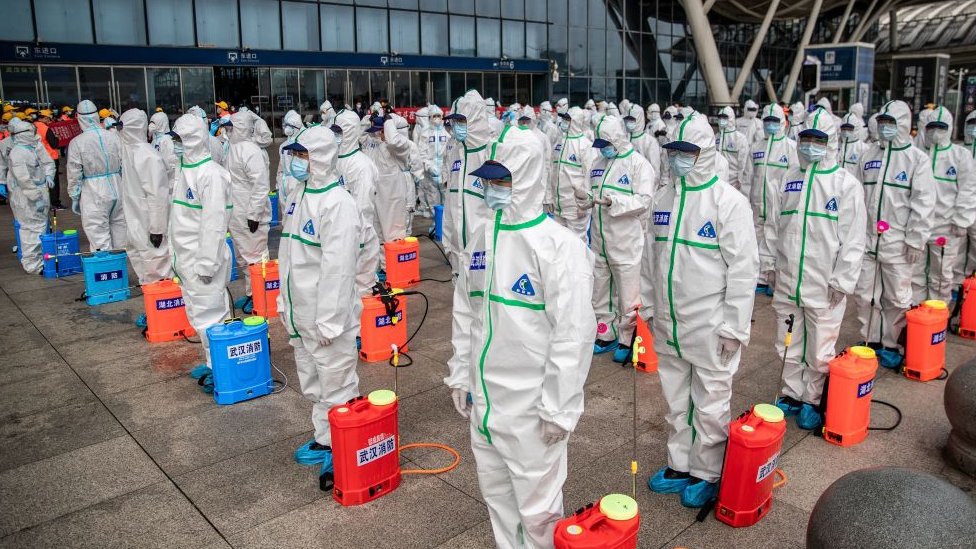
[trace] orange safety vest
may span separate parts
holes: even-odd
[[[46,123],[39,121],[35,121],[34,123],[41,141],[51,158],[56,161],[59,159],[59,151],[50,145],[47,140],[47,134],[49,129]]]

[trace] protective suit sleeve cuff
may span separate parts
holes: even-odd
[[[193,271],[195,275],[205,277],[211,277],[215,276],[217,270],[216,265],[207,265],[199,263],[194,267]]]
[[[443,378],[445,385],[451,389],[459,389],[467,391],[470,391],[470,384],[465,380],[461,380],[456,378],[459,377],[452,374],[447,377]]]
[[[718,336],[739,341],[743,346],[747,345],[749,340],[748,333],[737,330],[733,330],[727,323],[723,323],[717,332]]]
[[[539,410],[540,418],[544,421],[554,424],[571,433],[574,430],[580,416],[580,414],[573,412],[555,412],[541,408]]]

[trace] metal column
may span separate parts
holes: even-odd
[[[779,0],[772,0],[767,11],[760,27],[753,39],[753,43],[742,66],[731,93],[731,100],[737,102],[747,79],[767,33],[771,22],[775,14],[779,4]]]
[[[802,38],[800,43],[783,93],[782,100],[791,102],[796,85],[805,55],[805,48],[808,46],[822,6],[822,0],[815,0],[807,21]]]
[[[714,38],[701,0],[680,0],[685,11],[695,44],[699,65],[703,73],[708,90],[710,103],[714,105],[730,105],[732,102],[727,82]]]

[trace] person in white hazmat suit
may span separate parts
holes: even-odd
[[[313,402],[312,417],[314,437],[296,450],[294,459],[304,465],[320,465],[320,488],[331,491],[333,467],[328,413],[330,409],[359,395],[356,340],[359,331],[362,306],[356,280],[363,221],[353,197],[343,189],[339,174],[334,169],[338,154],[335,135],[328,127],[319,125],[307,129],[290,148],[293,156],[291,166],[292,175],[303,184],[296,192],[296,208],[286,219],[279,250],[279,263],[284,287],[278,296],[278,308],[295,354],[295,361],[302,393]]]
[[[146,140],[148,121],[146,113],[138,109],[129,109],[120,117],[122,145],[122,194],[126,213],[127,239],[126,252],[141,286],[172,277],[172,266],[169,241],[166,237],[171,195],[171,185],[164,160]],[[145,320],[142,316],[136,323],[145,328]]]
[[[862,136],[866,133],[864,127],[863,119],[859,116],[853,113],[849,113],[842,118],[842,122],[840,128],[840,146],[838,152],[838,161],[843,168],[853,175],[857,175],[859,171],[860,163],[862,157],[869,145],[862,141]]]
[[[269,199],[270,183],[266,154],[251,140],[249,130],[253,120],[249,113],[238,112],[231,116],[232,126],[225,129],[230,145],[226,159],[226,167],[231,177],[231,192],[233,207],[228,228],[234,245],[236,267],[245,280],[245,295],[236,301],[234,306],[249,314],[253,308],[251,280],[249,265],[258,264],[269,259],[268,236],[271,216]]]
[[[559,125],[564,135],[563,139],[553,146],[552,157],[552,167],[547,195],[547,204],[551,204],[553,217],[561,225],[569,229],[581,239],[584,243],[588,243],[588,230],[590,223],[592,208],[579,208],[575,196],[579,194],[584,197],[589,193],[590,181],[589,175],[596,151],[592,147],[592,142],[584,135],[583,128],[586,111],[573,106],[567,113],[558,115],[560,119]]]
[[[837,128],[842,124],[842,120],[838,116],[833,113],[832,104],[828,97],[821,97],[816,104],[826,110],[830,115],[834,122],[834,127]],[[813,113],[808,114],[808,120],[809,120]]]
[[[249,139],[257,145],[263,150],[270,146],[273,140],[273,135],[266,121],[260,115],[243,105],[238,112],[247,114],[251,122]],[[265,155],[267,156],[266,150]]]
[[[761,269],[775,288],[773,303],[778,328],[776,347],[777,356],[785,356],[780,397],[776,404],[788,416],[798,414],[797,424],[801,429],[814,430],[823,424],[818,410],[830,362],[836,355],[836,346],[846,306],[846,297],[855,291],[865,249],[867,216],[860,182],[837,163],[838,134],[833,119],[824,109],[817,109],[800,135],[799,165],[791,165],[781,183],[767,181],[767,213],[760,248]],[[787,348],[784,343],[789,315],[794,317],[792,344]]]
[[[668,405],[668,464],[652,476],[648,483],[651,490],[660,493],[680,493],[682,505],[699,508],[716,495],[722,469],[729,423],[732,380],[741,358],[741,347],[748,344],[758,268],[758,250],[749,202],[741,193],[715,175],[714,162],[717,156],[714,133],[704,115],[696,112],[687,116],[674,133],[674,140],[666,145],[673,181],[654,196],[653,215],[642,266],[642,318],[651,321],[662,389]]]
[[[733,121],[733,127],[742,133],[747,138],[747,142],[751,148],[753,142],[762,138],[762,124],[758,117],[759,105],[751,99],[747,99],[744,104],[741,117],[735,118],[734,115],[729,119]]]
[[[932,215],[935,219],[926,247],[926,258],[915,265],[913,285],[913,305],[932,299],[950,303],[954,280],[954,269],[958,256],[965,253],[968,229],[976,222],[976,164],[967,148],[951,143],[953,120],[951,112],[943,106],[935,106],[923,131],[925,150],[931,160],[935,189],[936,201]]]
[[[570,107],[568,99],[562,96],[556,103],[555,109],[557,114],[561,114],[568,113]]]
[[[537,120],[537,126],[548,138],[551,144],[555,144],[561,142],[563,138],[563,134],[558,125],[559,118],[549,101],[544,101],[540,104],[539,111],[539,116]]]
[[[173,140],[168,134],[171,130],[168,115],[164,112],[156,112],[151,116],[149,120],[147,133],[151,144],[154,149],[161,157],[166,167],[167,175],[167,179],[172,189],[172,183],[176,170],[179,165],[179,159],[175,152]]]
[[[867,142],[867,128],[864,122],[864,107],[860,102],[856,102],[850,106],[848,114],[851,114],[855,116],[861,121],[859,134],[858,137],[861,142]],[[842,118],[842,126],[847,120],[846,116]]]
[[[518,126],[527,129],[541,141],[545,153],[542,159],[543,163],[543,176],[542,183],[545,184],[550,180],[550,175],[552,167],[550,161],[553,144],[545,133],[538,128],[537,117],[534,109],[531,105],[527,105],[522,108],[518,121]],[[551,204],[547,200],[544,204]]]
[[[931,104],[927,104],[918,114],[917,123],[915,127],[916,132],[912,139],[915,146],[921,149],[926,149],[926,144],[924,140],[924,131],[934,112]]]
[[[411,142],[397,130],[396,121],[389,117],[385,119],[376,117],[373,124],[366,131],[372,136],[366,140],[365,153],[373,162],[377,170],[375,211],[377,233],[382,243],[386,243],[405,238],[407,234],[407,218],[412,205],[408,203],[407,177],[411,175],[409,169]],[[381,268],[385,268],[385,260],[381,255]]]
[[[867,127],[867,139],[865,142],[869,144],[874,144],[878,143],[879,139],[877,122],[877,118],[879,113],[874,113],[868,118]]]
[[[735,114],[732,107],[726,106],[719,112],[717,120],[719,130],[716,137],[716,143],[718,151],[728,164],[729,176],[727,182],[740,191],[747,198],[751,196],[752,171],[752,161],[750,154],[754,143],[760,140],[766,133],[757,133],[748,136],[737,129]],[[760,132],[762,132],[762,122],[756,118],[760,125]]]
[[[647,124],[646,131],[653,132],[656,128],[651,127],[656,124],[655,123],[661,119],[661,111],[660,106],[656,103],[651,103],[647,108],[645,113]]]
[[[279,206],[282,219],[290,199],[290,195],[297,187],[297,183],[290,173],[290,151],[284,150],[287,145],[293,143],[305,128],[300,115],[295,110],[289,110],[285,115],[282,122],[283,132],[286,138],[279,147],[279,158],[276,175],[276,187],[279,197]]]
[[[491,140],[497,139],[506,124],[497,114],[497,105],[494,99],[490,97],[484,100],[485,110],[487,117],[487,121]]]
[[[976,270],[976,224],[968,228],[965,248],[959,255],[957,259],[954,274],[954,285],[958,287],[966,277],[972,276]],[[976,109],[966,116],[963,133],[963,138],[966,150],[972,159],[976,160]]]
[[[229,140],[209,134],[208,130],[207,141],[207,146],[209,154],[213,161],[222,166],[226,165],[225,161],[229,147]],[[187,114],[193,114],[199,117],[207,124],[208,120],[207,113],[200,107],[195,105],[187,110]],[[180,156],[179,151],[177,151],[177,156]]]
[[[470,420],[471,441],[481,492],[487,506],[496,545],[503,549],[552,547],[555,523],[563,517],[563,485],[567,477],[567,441],[584,410],[583,389],[592,358],[587,337],[596,329],[591,302],[593,257],[582,242],[543,213],[540,158],[546,153],[530,132],[510,126],[491,147],[493,159],[471,172],[487,185],[485,200],[494,213],[473,237],[460,257],[463,266],[455,288],[452,339],[453,353],[446,382],[458,413]]]
[[[82,217],[82,225],[92,250],[119,250],[124,248],[126,243],[126,231],[123,202],[120,195],[121,183],[121,142],[117,133],[104,130],[99,123],[98,109],[90,100],[84,100],[77,105],[77,117],[82,133],[69,142],[67,168],[68,191],[73,203],[71,209]]]
[[[870,146],[864,153],[857,176],[863,185],[868,216],[867,250],[855,296],[862,337],[866,343],[878,349],[879,364],[887,368],[897,368],[902,360],[898,341],[906,324],[905,314],[912,302],[912,275],[915,265],[924,259],[924,248],[929,239],[935,221],[933,211],[936,201],[936,192],[930,160],[923,151],[913,146],[910,131],[912,114],[907,104],[901,101],[890,101],[883,106],[878,116],[879,142]],[[884,222],[887,231],[879,232],[879,222]]]
[[[177,152],[181,151],[181,164],[176,173],[168,227],[169,242],[172,250],[172,268],[181,286],[187,318],[200,338],[206,363],[191,371],[191,376],[200,379],[212,371],[208,340],[206,330],[230,317],[231,311],[226,289],[232,266],[231,252],[225,241],[232,208],[231,179],[227,170],[212,160],[208,143],[208,126],[197,114],[186,114],[178,118],[171,133]]]
[[[443,245],[452,265],[452,271],[456,277],[460,269],[458,258],[473,235],[479,234],[482,227],[490,221],[491,211],[484,203],[484,184],[480,179],[469,174],[488,158],[490,133],[489,125],[484,106],[484,101],[476,90],[470,90],[454,102],[451,114],[446,117],[452,123],[452,131],[456,144],[450,147],[445,162],[447,181],[443,227]]]
[[[651,134],[646,131],[646,127],[643,108],[636,104],[632,104],[630,108],[623,118],[625,127],[630,140],[639,153],[650,163],[656,175],[660,173],[661,149],[656,139]]]
[[[20,241],[21,265],[25,272],[32,274],[43,274],[43,260],[40,236],[47,232],[50,207],[50,199],[48,189],[52,187],[57,170],[56,165],[36,136],[34,125],[13,117],[8,126],[12,145],[7,157],[7,182],[10,206],[15,218],[20,225],[18,233]]]
[[[337,115],[337,112],[330,101],[326,100],[319,106],[320,119],[320,123],[325,126],[328,127],[332,125],[334,120]]]
[[[657,176],[651,164],[632,146],[620,117],[603,116],[597,127],[593,148],[599,150],[600,156],[593,160],[590,171],[590,193],[577,189],[578,207],[592,208],[591,247],[595,253],[593,307],[596,312],[597,325],[593,353],[598,354],[614,351],[613,361],[622,363],[628,360],[636,322],[637,309],[640,303],[640,273],[646,223]]]
[[[415,124],[412,130],[411,136],[411,140],[420,146],[422,145],[422,134],[430,125],[429,107],[424,106],[418,109],[415,113]]]
[[[806,110],[804,104],[801,102],[797,102],[790,106],[790,110],[788,118],[789,126],[787,133],[787,137],[794,141],[798,141],[799,133],[803,129],[803,125],[806,119]]]
[[[767,199],[768,189],[780,188],[788,169],[798,166],[796,143],[785,135],[786,127],[785,113],[778,104],[772,103],[763,108],[762,112],[765,140],[754,143],[752,151],[753,179],[751,190],[751,203],[754,213],[757,240],[762,250],[764,235],[764,225],[770,213],[769,203]],[[766,270],[760,270],[756,293],[761,291],[772,297],[774,291],[766,279]]]
[[[445,154],[448,142],[451,138],[444,126],[443,119],[443,113],[438,105],[432,105],[428,107],[433,113],[430,119],[430,125],[421,132],[418,137],[418,143],[424,167],[424,176],[420,186],[418,194],[421,214],[427,217],[433,216],[434,206],[444,204],[443,187],[444,175],[443,171]]]

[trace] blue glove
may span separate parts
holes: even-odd
[[[69,191],[69,197],[73,200],[79,200],[81,195],[82,189],[81,185],[78,185]]]
[[[216,135],[217,130],[220,126],[220,119],[214,119],[210,124],[210,135]]]
[[[80,206],[80,198],[76,199],[77,198],[72,198],[72,204],[71,208],[72,212],[73,212],[78,215],[81,215]]]
[[[36,212],[39,213],[44,213],[48,206],[44,201],[39,201],[36,206]]]
[[[46,179],[46,184],[48,188],[49,189],[53,189],[55,185],[55,179],[51,176],[47,176]]]
[[[8,189],[6,184],[0,184],[0,198],[4,198],[4,199],[8,198]]]

